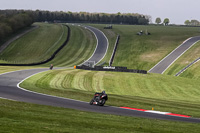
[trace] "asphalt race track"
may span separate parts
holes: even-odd
[[[197,42],[200,41],[200,36],[196,36],[198,37],[194,37],[190,38],[184,42],[177,48],[173,51],[167,56],[157,64],[151,69],[148,71],[151,73],[158,73],[163,74],[167,68],[171,66],[179,57],[183,54],[192,46]]]
[[[89,105],[89,100],[88,102],[84,102],[70,99],[57,97],[55,96],[51,96],[34,92],[26,90],[22,88],[18,87],[18,84],[28,77],[38,73],[41,72],[50,70],[47,68],[41,68],[43,69],[38,69],[24,70],[18,71],[2,74],[0,76],[0,97],[12,100],[20,101],[25,102],[38,104],[45,105],[60,107],[68,108],[85,111],[101,113],[117,115],[130,116],[148,118],[160,119],[178,121],[200,123],[200,119],[192,118],[179,117],[167,115],[158,114],[146,112],[124,109],[117,107],[108,106],[100,107],[102,106]],[[91,98],[93,97],[92,95]]]
[[[89,65],[86,63],[90,62],[94,62],[92,61],[96,62],[93,64],[96,64],[100,62],[104,57],[106,54],[108,47],[108,40],[106,36],[105,37],[104,33],[97,29],[93,27],[89,26],[84,26],[88,29],[93,32],[97,40],[97,45],[95,50],[93,54],[88,60],[83,63],[85,65]]]

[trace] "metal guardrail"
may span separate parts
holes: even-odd
[[[116,40],[115,44],[112,55],[109,62],[109,66],[113,66],[112,65],[114,58],[117,48],[119,42],[120,36],[121,35],[118,35]]]
[[[175,76],[178,76],[182,73],[188,68],[200,60],[200,57],[198,58],[184,68],[177,73],[176,74]]]
[[[141,70],[131,69],[127,69],[127,67],[123,67],[117,66],[113,67],[107,66],[108,67],[98,66],[94,66],[94,68],[87,66],[83,65],[81,66],[74,66],[75,69],[91,70],[98,71],[105,71],[120,72],[125,72],[136,73],[147,74],[147,71],[145,70]]]

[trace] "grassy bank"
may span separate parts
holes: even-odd
[[[190,132],[197,133],[200,131],[200,127],[199,124],[186,123],[182,122],[175,122],[159,120],[147,119],[142,118],[126,117],[121,116],[109,115],[79,111],[68,109],[45,106],[32,104],[17,102],[5,100],[0,99],[0,129],[2,133],[6,132],[35,133],[35,132],[46,133],[46,132],[50,133],[58,132],[56,133],[67,132],[73,133],[78,132],[104,132],[108,133],[112,132],[125,133],[123,132],[142,133],[147,132],[158,133],[162,132],[163,133],[179,133],[177,132],[186,133]]]
[[[67,36],[67,29],[66,27],[61,25],[55,24],[35,23],[40,26],[40,28],[31,32],[26,35],[15,41],[6,49],[1,53],[0,58],[0,62],[3,63],[30,63],[42,61],[50,57],[53,53],[65,40]],[[68,66],[72,66],[81,64],[84,60],[86,60],[93,54],[94,50],[96,47],[96,39],[92,32],[89,31],[81,27],[75,26],[71,26],[70,24],[70,28],[71,32],[69,41],[65,47],[59,52],[53,60],[41,66],[47,66],[47,68],[50,64],[54,64],[54,66],[60,66],[58,67]]]
[[[185,114],[193,116],[200,117],[199,108],[200,110],[200,96],[200,83],[195,80],[189,80],[185,78],[167,76],[158,74],[149,74],[145,75],[129,73],[105,72],[86,71],[80,70],[76,70],[67,69],[63,70],[56,70],[44,72],[34,76],[28,79],[19,86],[21,86],[28,89],[39,92],[58,96],[87,101],[91,99],[94,92],[105,90],[109,95],[109,99],[107,104],[111,105],[120,106],[126,106],[138,108],[149,109],[153,107],[157,110],[163,111]]]
[[[67,34],[67,28],[64,26],[56,24],[37,23],[35,24],[41,27],[25,35],[11,43],[0,55],[0,59],[4,61],[1,62],[16,63],[30,63],[42,61],[50,57],[55,50],[56,49],[65,41]]]

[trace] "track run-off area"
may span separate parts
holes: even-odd
[[[32,103],[44,105],[48,105],[52,106],[68,108],[85,111],[102,113],[109,114],[128,116],[138,117],[149,118],[160,119],[178,121],[200,123],[200,119],[197,118],[185,117],[169,115],[166,115],[162,113],[155,113],[157,112],[135,110],[126,108],[115,107],[111,106],[103,106],[105,107],[97,106],[91,106],[88,102],[84,102],[70,99],[53,96],[48,95],[30,91],[24,89],[19,86],[19,84],[29,77],[41,72],[47,71],[50,69],[46,68],[40,68],[42,69],[38,69],[22,70],[13,72],[5,73],[0,75],[0,97],[2,98],[19,101]],[[88,61],[95,61],[95,64],[101,60],[105,55],[107,51],[108,43],[108,41],[104,34],[101,31],[94,28],[90,28],[90,29],[95,35],[97,39],[97,46],[94,53],[89,59]],[[194,40],[192,41],[186,41],[189,43],[194,42]]]

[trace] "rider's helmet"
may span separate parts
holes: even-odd
[[[103,89],[102,94],[105,94],[105,91]]]

